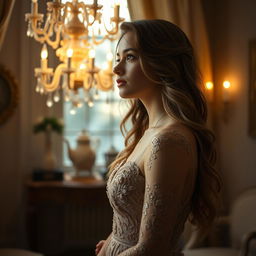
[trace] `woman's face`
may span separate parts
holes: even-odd
[[[123,98],[138,98],[142,99],[149,96],[153,94],[157,87],[153,82],[146,77],[142,70],[140,63],[140,53],[136,47],[136,43],[135,34],[129,31],[130,32],[125,33],[121,39],[117,48],[116,65],[112,71],[117,75],[117,85],[119,89],[119,95]]]

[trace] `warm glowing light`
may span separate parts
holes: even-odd
[[[93,49],[92,48],[89,52],[89,58],[95,58],[95,50]]]
[[[231,83],[227,80],[223,82],[223,100],[224,102],[228,102],[230,97],[229,92],[229,88],[231,87]]]
[[[229,81],[228,82],[227,80],[223,82],[223,87],[227,89],[230,88],[231,85]]]
[[[90,99],[88,102],[88,106],[91,107],[95,106],[94,105],[94,104]]]
[[[73,108],[71,109],[69,110],[71,111],[69,111],[71,115],[75,115],[76,114],[76,110]]]
[[[81,70],[85,69],[86,67],[87,66],[83,63],[81,63],[79,67]]]
[[[47,59],[48,55],[47,47],[46,44],[44,44],[41,51],[41,58],[43,59]]]
[[[107,55],[107,59],[108,61],[112,61],[113,60],[113,56],[112,52],[108,52]]]
[[[50,100],[47,100],[46,104],[49,108],[52,107],[53,103],[52,100],[48,99]]]
[[[115,5],[119,5],[120,7],[120,0],[115,0],[114,3]]]
[[[210,82],[206,82],[205,86],[207,90],[212,90],[213,88],[213,83],[209,81]]]
[[[98,0],[89,1],[75,0],[54,0],[47,3],[47,14],[42,14],[38,12],[38,0],[31,0],[31,11],[25,14],[25,18],[28,23],[27,36],[32,37],[43,45],[41,52],[41,66],[35,69],[35,75],[38,81],[36,91],[42,94],[48,95],[47,106],[50,107],[56,102],[60,101],[60,96],[63,96],[65,100],[69,99],[72,104],[71,114],[76,112],[72,110],[82,105],[77,103],[83,99],[80,97],[75,97],[74,92],[80,89],[88,93],[88,105],[93,106],[93,101],[99,97],[94,95],[95,90],[110,91],[113,87],[113,81],[112,64],[113,56],[111,53],[107,54],[108,68],[103,70],[97,66],[95,58],[97,54],[98,46],[107,40],[110,42],[110,50],[113,41],[119,37],[119,25],[125,20],[118,14],[124,5],[120,6],[120,0],[113,0],[111,4],[106,1],[102,1],[102,4],[98,4]],[[56,55],[61,62],[54,68],[48,67],[48,45],[56,51]],[[62,94],[57,90],[63,90]],[[94,2],[90,5],[88,2]],[[45,21],[43,17],[46,17]]]
[[[73,49],[72,48],[68,48],[67,53],[67,57],[70,58],[72,57],[73,53]]]

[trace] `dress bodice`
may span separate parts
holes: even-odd
[[[143,212],[143,206],[145,190],[145,178],[135,162],[129,161],[124,164],[122,163],[117,166],[110,175],[107,185],[107,194],[111,205],[113,209],[113,222],[111,238],[106,250],[106,256],[115,256],[138,243],[141,219]],[[175,256],[179,256],[183,255],[178,249],[179,239],[183,230],[185,221],[189,212],[189,208],[186,209],[180,217],[179,223],[177,224],[174,236],[170,245],[170,248],[174,249],[172,254],[170,249],[170,255]]]
[[[116,255],[122,251],[136,244],[138,240],[141,217],[143,205],[145,185],[145,179],[136,163],[131,161],[122,165],[122,163],[115,168],[111,174],[108,181],[107,186],[107,194],[111,205],[113,209],[113,217],[112,238],[107,251],[106,255],[111,256]]]

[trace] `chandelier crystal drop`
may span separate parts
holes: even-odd
[[[42,43],[41,58],[41,64],[39,68],[35,68],[35,76],[37,79],[36,92],[47,96],[46,104],[49,108],[56,102],[60,101],[60,92],[61,90],[65,101],[71,101],[72,105],[72,113],[76,112],[76,108],[81,107],[85,101],[91,108],[94,102],[99,96],[99,91],[107,91],[113,89],[113,78],[112,67],[113,55],[110,48],[107,54],[107,64],[101,69],[95,65],[95,51],[99,45],[106,40],[113,41],[117,39],[119,30],[119,24],[125,20],[119,16],[120,4],[116,1],[113,7],[113,14],[109,19],[109,23],[104,19],[103,6],[98,4],[98,0],[94,0],[92,4],[86,3],[87,1],[73,0],[63,3],[59,0],[54,0],[47,3],[47,10],[46,19],[44,23],[44,14],[38,13],[38,4],[37,0],[32,0],[31,5],[31,13],[25,14],[25,19],[28,23],[27,36],[32,37],[37,41]],[[59,59],[60,63],[55,69],[48,67],[48,53],[47,44],[56,51],[56,55]],[[83,91],[83,98],[78,91],[81,87]]]

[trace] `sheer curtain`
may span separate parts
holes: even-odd
[[[12,11],[15,1],[16,0],[5,0],[0,2],[0,51],[2,46],[4,38],[8,25],[11,15]]]
[[[143,19],[156,19],[156,18],[168,20],[178,25],[187,35],[190,39],[194,47],[200,69],[202,73],[204,82],[208,81],[212,81],[212,73],[211,60],[208,37],[202,8],[201,0],[128,0],[128,5],[130,12],[132,20]]]

